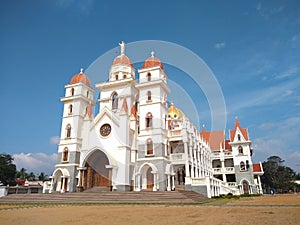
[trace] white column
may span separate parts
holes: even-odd
[[[153,187],[153,191],[157,191],[158,187],[157,186],[157,172],[155,171],[151,171],[151,172],[153,175],[154,184]]]
[[[258,181],[259,191],[260,194],[263,194],[261,183],[260,175],[256,176],[258,177]]]
[[[172,190],[175,190],[175,174],[173,174],[172,177]]]
[[[141,189],[140,190],[141,182],[140,184],[141,180],[140,177],[142,176],[138,173],[136,177],[136,191],[140,191]]]
[[[167,191],[171,191],[171,186],[170,182],[171,182],[170,178],[170,174],[168,174],[167,177]]]
[[[65,177],[62,176],[62,182],[63,180],[61,191],[61,193],[64,193],[65,191],[64,187],[65,189]]]
[[[190,177],[189,161],[189,157],[187,144],[185,141],[184,146],[184,151],[186,156],[185,169],[185,175],[186,177]]]

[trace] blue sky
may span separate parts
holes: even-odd
[[[298,0],[290,1],[148,1],[98,1],[92,0],[80,1],[76,0],[48,1],[30,0],[26,1],[4,0],[0,2],[0,26],[1,30],[0,43],[1,86],[0,91],[1,109],[0,114],[1,122],[0,151],[14,155],[18,169],[23,166],[30,171],[51,173],[55,162],[57,149],[55,142],[60,132],[61,115],[63,106],[59,99],[64,95],[64,86],[81,67],[86,68],[101,55],[117,46],[117,43],[123,40],[127,43],[144,40],[161,40],[175,43],[189,49],[203,59],[213,72],[222,89],[227,109],[227,124],[226,133],[233,128],[235,117],[238,116],[241,126],[248,127],[254,150],[254,161],[265,161],[270,155],[277,155],[286,160],[286,164],[296,170],[300,160],[300,4]],[[188,92],[193,99],[200,117],[199,128],[203,124],[210,128],[210,112],[205,98],[200,90],[192,89]],[[165,67],[170,79],[181,83],[182,72],[173,67]],[[170,96],[178,108],[186,108],[174,97]],[[99,71],[99,74],[107,75],[108,71]],[[159,50],[155,52],[159,58]],[[105,81],[99,77],[99,82]]]

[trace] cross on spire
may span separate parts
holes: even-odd
[[[155,52],[153,51],[151,51],[151,57],[154,57]]]
[[[83,68],[80,68],[80,73],[83,74]]]

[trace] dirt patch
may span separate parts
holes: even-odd
[[[7,210],[0,210],[0,220],[2,225],[32,224],[55,225],[67,224],[78,225],[87,224],[85,225],[98,224],[192,224],[248,224],[270,224],[274,225],[279,224],[299,224],[300,218],[300,197],[295,195],[278,195],[274,197],[264,197],[241,199],[228,202],[224,206],[204,205],[177,206],[165,205],[96,205],[90,206],[62,205],[58,206],[50,205],[39,208],[18,208]]]

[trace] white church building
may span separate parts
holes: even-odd
[[[179,189],[194,191],[209,197],[230,193],[235,194],[249,194],[262,193],[260,179],[263,172],[261,164],[253,164],[251,157],[253,152],[247,129],[241,127],[237,119],[234,129],[230,133],[230,139],[226,140],[224,131],[208,132],[204,129],[200,132],[190,121],[181,110],[175,107],[173,103],[168,105],[167,96],[170,91],[168,84],[168,76],[161,61],[152,54],[137,71],[140,79],[136,79],[136,74],[134,66],[129,58],[125,55],[125,45],[122,41],[120,53],[113,61],[109,73],[109,80],[95,85],[100,92],[100,97],[97,104],[94,100],[94,89],[91,85],[88,77],[82,71],[72,77],[69,84],[65,85],[65,96],[60,99],[64,105],[62,119],[60,141],[58,147],[58,160],[49,184],[44,186],[44,192],[74,192],[97,188],[108,191],[173,191]],[[99,112],[93,116],[93,108],[99,103]]]

